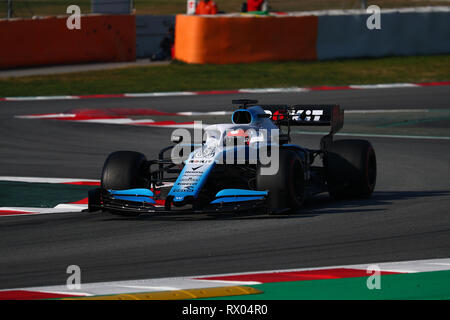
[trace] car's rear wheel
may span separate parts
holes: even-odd
[[[147,160],[144,154],[131,151],[116,151],[118,152],[111,153],[105,162],[102,173],[101,184],[102,189],[107,189],[120,190],[136,188],[144,188],[148,186],[148,181],[146,175],[147,174],[146,169]]]
[[[334,142],[324,158],[324,165],[326,169],[328,185],[328,189],[331,196],[338,199],[349,198],[366,198],[370,197],[374,190],[376,182],[377,170],[376,156],[373,147],[367,140],[339,140]]]
[[[266,175],[262,174],[261,170],[263,166],[258,166],[256,184],[258,190],[269,190],[268,209],[269,214],[275,214],[286,211],[285,209],[297,210],[303,205],[305,197],[305,192],[304,171],[301,159],[297,153],[291,150],[283,149],[279,149],[279,165],[277,173],[273,175]]]

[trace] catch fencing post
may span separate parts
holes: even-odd
[[[7,5],[7,18],[10,19],[12,18],[13,14],[13,0],[8,0]]]
[[[361,9],[365,10],[367,7],[367,0],[363,0],[359,1],[361,2]]]

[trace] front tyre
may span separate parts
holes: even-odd
[[[145,188],[148,186],[148,182],[146,168],[147,160],[144,154],[131,151],[116,151],[118,152],[111,153],[105,162],[102,173],[101,184],[101,188],[105,190],[121,190],[137,188]]]
[[[375,188],[377,172],[377,165],[375,152],[370,142],[365,140],[355,140],[339,140],[334,142],[324,158],[324,164],[327,173],[328,189],[331,196],[337,199],[350,198],[367,198],[371,196]]]
[[[258,168],[256,182],[257,190],[269,190],[268,209],[270,214],[275,214],[283,211],[283,209],[287,209],[296,210],[302,207],[305,197],[305,191],[304,170],[300,156],[294,151],[286,149],[279,149],[279,165],[278,172],[273,175],[261,175],[261,167]]]

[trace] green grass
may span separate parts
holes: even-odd
[[[88,190],[95,188],[91,186],[62,184],[38,183],[15,182],[9,181],[0,181],[0,207],[39,207],[50,208],[62,203],[68,203],[78,201],[87,197],[88,193]]]
[[[47,16],[50,15],[62,15],[66,14],[66,8],[72,4],[80,6],[82,13],[91,13],[91,0],[13,0],[13,8],[15,13],[14,17],[31,17],[35,15]],[[333,9],[356,9],[360,8],[360,0],[270,0],[271,11],[303,11]],[[185,13],[187,0],[134,0],[136,14],[166,14]],[[409,0],[367,0],[368,5],[375,4],[383,8],[444,5],[449,5],[445,0],[441,1],[417,0],[413,1]],[[240,11],[241,5],[245,0],[215,0],[220,10],[226,12],[236,12]],[[6,17],[6,6],[7,0],[0,0],[0,17]]]
[[[394,274],[381,276],[381,289],[369,290],[367,286],[368,277],[362,277],[306,281],[266,283],[258,285],[252,285],[253,288],[263,291],[263,294],[212,298],[201,300],[317,300],[416,300],[446,300],[450,299],[450,271],[423,272],[406,274]]]
[[[54,75],[21,77],[0,79],[0,97],[17,96],[55,95],[148,92],[206,90],[221,90],[245,88],[281,87],[331,85],[364,84],[406,82],[419,82],[446,81],[450,80],[450,55],[434,56],[396,57],[377,59],[367,59],[315,62],[256,63],[252,64],[218,65],[192,65],[175,62],[169,65],[138,67]]]

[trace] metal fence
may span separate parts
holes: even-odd
[[[82,13],[91,13],[91,0],[20,0],[0,0],[0,18],[27,18],[35,16],[48,16],[65,15],[68,6],[73,5],[78,5],[80,8]]]
[[[108,13],[108,6],[111,13],[115,13],[128,5],[138,14],[167,15],[186,12],[187,0],[104,0],[0,0],[0,18],[14,17],[23,18],[38,16],[46,16],[65,15],[68,5],[79,5],[82,14],[107,11],[103,13]],[[449,6],[448,0],[269,0],[270,11],[279,11],[283,12],[294,11],[327,10],[325,9],[357,9],[374,4],[378,5],[382,8],[407,7],[419,6],[438,5]],[[215,0],[221,12],[240,12],[244,0]]]
[[[36,16],[50,16],[65,15],[69,5],[79,5],[82,14],[93,13],[130,13],[133,8],[133,0],[0,0],[0,18],[24,18]]]
[[[91,9],[93,13],[97,13],[118,14],[128,14],[132,12],[133,8],[133,0],[92,0],[92,9]]]

